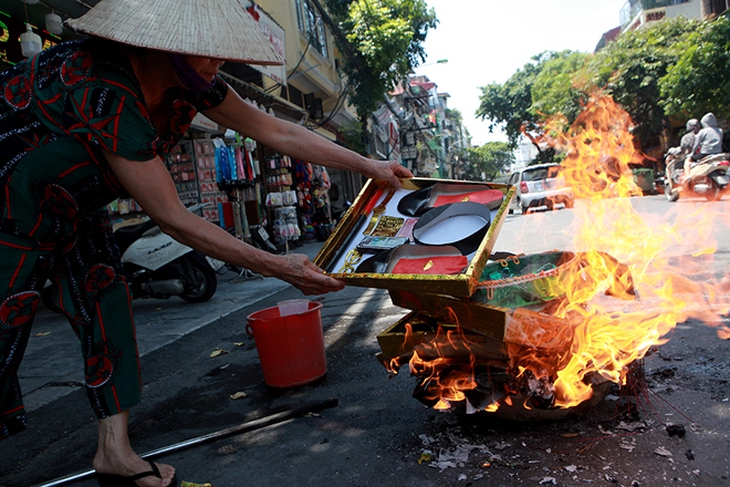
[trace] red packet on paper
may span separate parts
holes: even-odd
[[[466,256],[462,255],[456,256],[438,256],[415,258],[408,258],[404,257],[398,260],[391,272],[393,274],[459,274],[468,264],[468,260]]]
[[[442,206],[448,204],[464,202],[470,202],[482,204],[486,204],[498,201],[501,201],[504,196],[501,191],[494,189],[485,189],[481,190],[459,194],[445,194],[437,196],[433,206],[436,207]]]

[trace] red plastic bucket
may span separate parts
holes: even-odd
[[[307,310],[281,317],[279,306],[264,309],[248,315],[246,332],[254,338],[265,381],[271,387],[282,388],[297,387],[314,381],[326,375],[326,364],[323,331],[321,321],[321,303],[307,302]]]

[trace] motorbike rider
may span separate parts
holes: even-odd
[[[707,156],[722,153],[723,131],[718,125],[716,118],[712,112],[708,112],[701,118],[702,129],[697,133],[690,155],[685,162],[685,177],[689,177],[689,171],[693,164]]]
[[[665,170],[668,170],[670,164],[676,161],[684,161],[687,156],[691,153],[696,138],[696,134],[700,131],[700,124],[699,120],[695,118],[691,118],[686,123],[686,127],[687,133],[684,134],[680,140],[680,145],[669,149],[665,159]]]
[[[723,131],[719,127],[716,119],[713,113],[709,112],[701,118],[702,128],[697,135],[695,141],[692,152],[692,160],[697,161],[708,155],[712,155],[722,153]]]
[[[678,155],[683,158],[692,153],[692,150],[694,146],[698,132],[700,131],[700,122],[697,118],[693,118],[688,120],[686,124],[687,133],[681,138],[680,143],[680,147],[681,153]]]

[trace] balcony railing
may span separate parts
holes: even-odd
[[[622,8],[620,12],[620,21],[622,26],[624,27],[639,15],[642,11],[673,6],[688,3],[692,0],[628,0]]]

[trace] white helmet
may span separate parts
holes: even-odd
[[[686,127],[687,131],[692,131],[696,128],[700,128],[700,124],[699,120],[693,118],[689,120],[688,120],[686,124]]]

